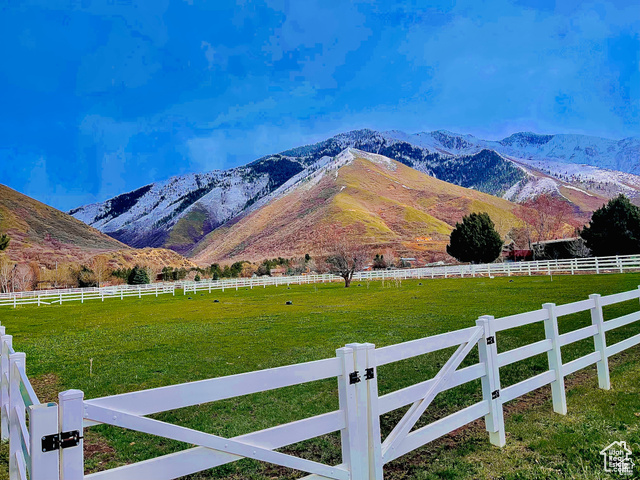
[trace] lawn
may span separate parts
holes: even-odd
[[[384,346],[474,325],[477,317],[488,313],[497,317],[538,309],[543,302],[566,303],[587,298],[589,293],[611,294],[639,287],[640,274],[609,275],[452,279],[355,284],[348,290],[337,284],[299,285],[235,290],[201,294],[135,298],[0,310],[1,322],[14,337],[14,348],[27,354],[27,372],[42,400],[54,401],[58,391],[74,387],[84,391],[87,399],[96,397],[325,358],[336,355],[334,350],[351,342],[369,342]],[[507,406],[507,446],[501,450],[491,446],[480,422],[437,441],[388,465],[384,478],[606,478],[598,451],[615,440],[626,440],[640,460],[640,391],[640,351],[637,347],[612,359],[612,391],[598,390],[593,368],[567,378],[569,416],[552,414],[547,387]],[[336,380],[308,384],[155,415],[158,419],[225,436],[233,436],[337,409]],[[183,449],[185,445],[108,426],[99,426],[86,430],[86,467],[95,471]],[[453,350],[449,349],[379,368],[379,387],[382,394],[431,378]],[[191,478],[296,478],[298,473],[247,460],[196,475]],[[425,416],[430,421],[481,399],[478,380],[439,395]],[[341,463],[338,434],[288,447],[285,451],[328,463]],[[545,337],[541,323],[499,333],[497,344],[501,352]],[[545,354],[501,369],[503,387],[547,369]],[[560,318],[560,333],[590,324],[589,312]],[[587,340],[563,348],[564,362],[593,350],[593,341]],[[638,309],[637,301],[605,308],[605,318],[612,318]],[[609,344],[639,331],[638,323],[608,333]],[[382,429],[386,434],[403,414],[402,409],[383,416]],[[477,362],[475,350],[465,364]],[[6,447],[0,461],[6,462]]]

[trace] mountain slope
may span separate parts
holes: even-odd
[[[260,158],[251,164],[226,171],[216,171],[204,174],[191,174],[148,185],[134,191],[120,195],[104,202],[80,207],[69,212],[73,216],[134,247],[153,246],[164,246],[182,253],[188,252],[197,241],[220,225],[236,216],[262,198],[272,193],[297,174],[314,165],[324,157],[331,158],[350,147],[385,155],[426,173],[448,181],[494,194],[502,195],[513,185],[526,176],[520,169],[493,152],[486,151],[458,158],[444,157],[439,153],[390,138],[370,130],[361,130],[339,135],[319,143]]]
[[[73,209],[70,213],[77,218],[134,247],[163,246],[187,255],[200,239],[226,222],[283,193],[295,178],[322,167],[323,162],[334,157],[347,148],[383,155],[436,178],[465,187],[513,200],[522,201],[543,191],[553,191],[571,200],[572,195],[582,197],[579,206],[585,216],[613,196],[623,192],[640,204],[640,176],[603,169],[613,165],[628,172],[640,169],[640,138],[631,138],[618,141],[578,135],[540,135],[529,133],[518,133],[499,141],[489,141],[440,130],[409,135],[399,131],[379,132],[364,129],[340,134],[318,143],[288,150],[261,158],[243,167],[203,174],[191,174],[152,184],[103,202]]]
[[[512,212],[517,205],[496,197],[441,181],[386,157],[353,149],[347,149],[332,159],[325,158],[322,167],[302,177],[285,192],[256,207],[253,211],[218,228],[198,243],[194,250],[193,261],[203,265],[231,259],[261,260],[270,257],[319,253],[318,245],[321,232],[333,225],[351,226],[360,231],[359,240],[375,250],[393,249],[400,255],[417,256],[425,259],[433,254],[442,255],[453,227],[465,215],[474,211],[485,211],[490,213],[502,235],[519,222]]]
[[[85,260],[96,254],[130,248],[67,214],[46,205],[3,185],[0,185],[0,232],[9,234],[11,238],[6,254],[14,261],[36,261],[42,264],[52,264],[56,262]]]

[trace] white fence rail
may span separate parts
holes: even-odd
[[[333,282],[343,281],[341,277],[330,274],[316,274],[295,276],[242,278],[215,280],[204,280],[199,282],[185,281],[144,285],[125,285],[38,291],[0,293],[0,306],[39,305],[61,304],[68,301],[102,300],[116,298],[141,297],[150,295],[175,294],[175,289],[182,289],[182,294],[231,290],[242,288],[255,288],[271,286]],[[457,277],[464,278],[478,277],[567,274],[584,273],[622,273],[630,271],[640,271],[640,255],[618,256],[524,262],[512,262],[474,265],[457,265],[404,269],[356,272],[353,281],[453,278]]]
[[[640,310],[604,321],[603,306],[640,299],[640,289],[602,297],[590,294],[589,299],[558,306],[547,302],[538,310],[496,319],[492,316],[481,316],[473,327],[376,349],[373,344],[350,344],[337,350],[334,358],[87,400],[79,389],[59,393],[59,404],[40,405],[25,373],[25,355],[13,351],[11,339],[0,326],[2,349],[2,380],[0,392],[2,438],[10,440],[10,479],[53,480],[121,480],[147,478],[170,480],[246,458],[250,458],[307,472],[307,479],[364,480],[382,480],[384,464],[475,420],[483,418],[492,445],[505,446],[503,404],[546,385],[551,385],[553,408],[558,414],[567,414],[564,377],[596,363],[599,388],[610,389],[608,358],[640,343]],[[225,438],[145,417],[151,414],[329,378],[337,378],[339,410],[232,438]],[[84,475],[83,430],[98,424],[108,424],[194,445],[186,450],[88,475]],[[455,346],[459,346],[435,377],[381,396],[377,390],[378,367]],[[481,380],[482,400],[436,421],[411,431],[438,393],[477,379]],[[342,461],[339,465],[328,465],[275,451],[279,448],[336,431],[341,433]],[[546,352],[549,370],[507,387],[501,387],[500,368]],[[546,339],[498,354],[496,336],[498,332],[541,322]],[[557,317],[590,311],[591,325],[559,335]],[[593,337],[594,351],[569,362],[562,361],[562,346]],[[409,409],[383,442],[380,429],[380,415],[408,405]],[[633,324],[639,333],[612,345],[607,345],[606,332]],[[478,363],[457,369],[476,344],[478,347]],[[28,429],[24,412],[29,414]]]
[[[58,471],[58,460],[43,456],[40,438],[46,433],[57,429],[57,404],[42,405],[39,400],[26,374],[26,355],[13,349],[11,335],[6,335],[5,326],[0,326],[0,345],[1,351],[0,364],[0,438],[4,441],[9,440],[9,475],[11,480],[17,479],[24,480],[38,478],[49,478],[47,472]]]

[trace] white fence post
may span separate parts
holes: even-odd
[[[591,311],[591,316],[592,324],[596,326],[597,330],[594,336],[594,341],[595,351],[600,352],[601,358],[597,363],[597,370],[599,387],[606,390],[610,390],[610,379],[608,362],[608,358],[606,352],[606,342],[604,326],[604,320],[602,308],[600,301],[601,296],[598,294],[593,294],[588,297],[593,300],[595,304]]]
[[[364,378],[366,385],[368,412],[367,410],[368,426],[367,430],[369,458],[369,480],[383,480],[383,469],[381,445],[380,417],[378,403],[378,398],[377,370],[375,356],[375,345],[370,343],[364,343],[366,359],[364,374]]]
[[[20,420],[18,413],[21,407],[24,415],[24,403],[21,394],[20,387],[21,377],[16,371],[16,367],[19,363],[24,368],[26,361],[26,353],[19,352],[9,355],[9,409],[8,413],[9,419],[9,476],[10,480],[19,479],[20,477],[18,469],[17,458],[18,451],[22,455],[22,446]]]
[[[76,431],[80,439],[78,445],[71,447],[60,449],[60,480],[83,480],[84,476],[83,438],[83,425],[84,409],[83,392],[79,390],[68,390],[59,393],[59,430],[61,433],[74,434]]]
[[[9,420],[8,416],[9,406],[9,348],[12,344],[12,335],[5,335],[5,328],[3,325],[0,329],[1,337],[0,336],[1,348],[0,375],[0,420],[1,440],[4,441],[9,439]]]
[[[551,303],[547,303],[542,306],[548,313],[548,318],[544,320],[545,337],[551,340],[552,344],[551,350],[547,352],[549,369],[555,371],[555,379],[551,384],[553,408],[556,413],[566,415],[567,411],[566,398],[561,350],[559,340],[559,335],[557,317],[555,313],[555,304]]]
[[[357,427],[359,433],[358,438],[359,442],[358,451],[364,452],[368,452],[367,458],[362,462],[363,474],[362,479],[369,479],[371,474],[370,469],[372,463],[372,452],[370,446],[370,433],[371,414],[369,402],[368,380],[367,369],[367,345],[358,343],[351,343],[346,346],[352,349],[354,356],[355,370],[358,380],[355,384],[356,395]],[[378,435],[378,443],[380,443],[380,438]],[[381,450],[379,459],[381,462]]]
[[[356,388],[357,383],[351,383],[357,381],[358,373],[355,369],[355,362],[354,349],[344,347],[336,350],[337,356],[341,359],[342,375],[338,377],[339,397],[339,405],[345,416],[345,427],[341,432],[341,442],[343,462],[350,473],[350,479],[366,479],[365,474],[368,468],[368,458],[366,440],[366,432],[362,432],[359,428]]]
[[[476,325],[482,327],[484,331],[484,336],[478,341],[479,361],[485,364],[485,374],[481,379],[482,391],[484,400],[488,401],[490,407],[489,412],[485,417],[485,424],[490,437],[490,442],[494,445],[501,447],[505,445],[506,441],[503,410],[502,402],[500,398],[500,381],[499,368],[497,358],[497,350],[495,326],[495,320],[493,316],[486,315],[481,317],[476,321]]]
[[[31,462],[30,469],[30,480],[59,480],[59,453],[56,449],[46,452],[42,451],[42,438],[46,436],[59,433],[58,428],[58,405],[54,403],[31,405],[29,408],[29,423],[30,445]]]

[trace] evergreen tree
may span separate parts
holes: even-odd
[[[219,264],[217,263],[213,263],[209,268],[209,270],[213,280],[217,280],[221,277],[222,271]]]
[[[501,237],[495,229],[494,224],[487,213],[471,213],[470,215],[463,217],[462,223],[457,223],[450,237],[450,243],[447,247],[447,253],[462,262],[481,263],[489,263],[495,260],[500,254],[503,243]]]
[[[0,251],[1,251],[5,250],[8,246],[10,239],[9,235],[3,234],[1,235],[0,236]]]
[[[640,253],[640,209],[631,203],[624,195],[620,194],[619,196],[611,200],[605,205],[593,213],[590,223],[582,230],[581,235],[594,256],[624,255]]]
[[[146,284],[150,283],[149,275],[146,269],[137,265],[132,269],[132,270],[128,278],[128,284],[133,285],[137,285]]]
[[[163,281],[167,281],[172,280],[172,278],[173,268],[169,266],[165,266],[162,270],[162,275]]]
[[[383,269],[387,268],[387,263],[384,258],[384,255],[380,254],[376,254],[373,260],[373,268],[376,269]]]

